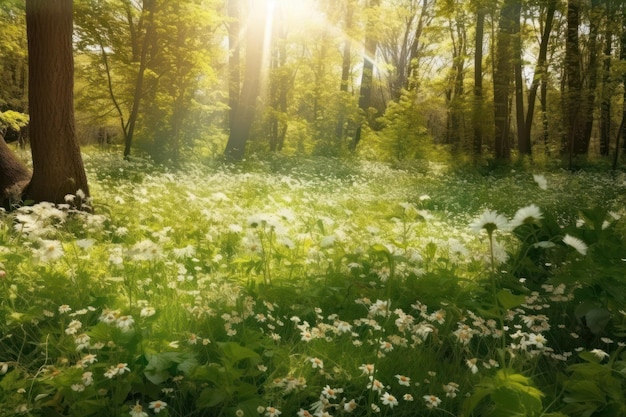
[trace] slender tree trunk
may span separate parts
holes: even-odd
[[[374,23],[371,18],[367,23],[366,27],[365,50],[364,48],[363,66],[361,78],[358,105],[362,112],[365,118],[365,123],[370,123],[369,110],[371,106],[373,81],[374,65],[377,47],[377,39],[373,36],[374,30]],[[355,151],[361,137],[362,124],[357,127],[355,135],[350,145],[351,151]],[[380,4],[380,0],[370,0],[370,8],[377,8]]]
[[[231,129],[225,151],[226,158],[234,161],[242,160],[245,154],[245,150],[255,113],[256,101],[260,91],[261,78],[265,40],[269,4],[267,0],[255,1],[250,12],[254,19],[249,20],[246,45],[246,56],[244,80],[239,101],[234,119],[231,123]]]
[[[590,14],[588,54],[589,52],[588,75],[588,83],[584,100],[583,114],[584,118],[584,132],[582,138],[582,142],[580,145],[580,151],[584,154],[588,153],[593,128],[595,103],[598,72],[598,34],[600,23],[602,19],[602,12],[599,6],[599,0],[592,0]]]
[[[521,1],[515,5],[514,12],[514,37],[513,41],[514,57],[515,94],[516,106],[516,120],[518,143],[518,150],[520,155],[531,155],[532,149],[530,138],[526,133],[526,127],[524,107],[524,83],[522,71],[522,51],[521,28]]]
[[[235,128],[236,116],[239,100],[241,78],[240,75],[241,68],[240,59],[240,19],[239,0],[227,0],[228,6],[228,16],[230,20],[228,24],[228,34],[229,56],[228,60],[229,78],[229,93],[228,100],[229,110],[227,119],[230,132]]]
[[[474,75],[474,105],[472,119],[474,135],[473,136],[473,151],[474,155],[480,155],[482,152],[483,133],[482,129],[483,119],[483,89],[482,85],[483,81],[483,75],[482,73],[484,25],[486,10],[479,5],[476,13],[477,21],[476,25],[475,44]]]
[[[498,28],[496,51],[496,60],[493,79],[494,85],[494,107],[495,129],[495,157],[499,160],[510,160],[510,107],[509,109],[511,78],[513,72],[512,61],[512,51],[513,33],[515,26],[515,21],[517,1],[513,0],[506,0],[502,8]]]
[[[547,84],[547,56],[550,34],[551,33],[556,9],[556,0],[551,0],[548,4],[546,14],[540,45],[539,54],[533,77],[533,81],[529,89],[528,96],[528,105],[525,122],[525,128],[524,133],[526,137],[523,140],[531,144],[532,135],[531,135],[538,88],[545,81]],[[544,94],[543,88],[541,93]],[[542,104],[544,99],[542,98]]]
[[[351,62],[351,45],[352,41],[349,35],[352,31],[354,10],[356,6],[354,0],[348,0],[346,5],[345,24],[344,33],[348,34],[347,35],[344,40],[342,60],[342,71],[340,87],[340,91],[343,95],[347,94],[350,81],[350,76],[352,67]],[[342,140],[344,135],[345,109],[343,105],[340,105],[335,134],[338,140]]]
[[[613,31],[609,22],[605,35],[605,44],[603,62],[602,87],[602,95],[600,125],[600,154],[603,156],[608,156],[610,151],[611,121],[611,101],[614,91],[614,89],[611,84],[612,83],[610,71],[611,71],[611,60],[613,36]],[[607,16],[612,16],[612,8],[607,11]],[[612,4],[609,1],[609,6]]]
[[[139,65],[133,98],[133,102],[127,125],[125,141],[124,156],[126,159],[130,156],[135,127],[139,112],[140,105],[143,94],[143,84],[145,71],[148,65],[148,50],[153,39],[155,31],[154,24],[154,14],[156,11],[156,0],[144,0],[142,13],[146,13],[145,33],[141,48],[140,55]]]
[[[33,175],[26,191],[26,197],[36,202],[45,201],[56,203],[64,203],[66,194],[76,194],[80,190],[89,197],[89,189],[76,135],[73,102],[73,76],[74,72],[72,35],[73,29],[72,0],[26,0],[26,13],[29,62],[29,96],[30,134],[33,165]],[[76,205],[81,206],[82,201],[75,201]]]

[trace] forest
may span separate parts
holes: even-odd
[[[83,417],[269,417],[292,416],[623,417],[626,413],[626,125],[626,2],[615,0],[0,0],[0,294],[0,416]]]
[[[624,93],[626,46],[624,2],[616,0],[530,0],[526,1],[400,0],[194,1],[73,1],[76,121],[79,141],[122,144],[124,155],[147,154],[156,161],[176,164],[194,155],[222,155],[242,160],[246,152],[339,156],[353,152],[369,159],[393,161],[429,157],[429,150],[451,152],[458,159],[479,157],[504,161],[529,156],[539,160],[559,159],[571,169],[589,156],[612,157],[624,144]],[[27,52],[23,1],[5,0],[0,8],[2,21],[0,114],[3,132],[14,140],[28,117]]]

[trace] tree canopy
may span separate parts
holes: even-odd
[[[562,160],[571,167],[582,157],[615,155],[624,145],[626,58],[626,4],[615,0],[495,0],[491,1],[423,0],[281,0],[258,2],[203,0],[75,0],[74,7],[75,98],[79,137],[83,143],[100,139],[124,145],[124,155],[147,153],[158,161],[175,163],[195,155],[215,156],[224,152],[238,160],[253,152],[343,155],[354,151],[367,158],[398,160],[425,157],[434,149],[446,149],[454,155],[508,160],[521,156]],[[9,111],[28,114],[24,7],[16,0],[1,4],[0,73],[0,111],[6,121]]]

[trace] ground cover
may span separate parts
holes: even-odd
[[[235,167],[214,164],[190,165],[175,171],[140,160],[126,161],[95,150],[85,155],[95,213],[87,214],[43,204],[0,214],[0,406],[0,416],[20,415],[55,416],[324,416],[339,415],[624,416],[626,365],[622,352],[625,340],[626,252],[624,216],[626,184],[624,175],[523,170],[488,174],[425,163],[399,170],[380,163],[317,158],[277,158],[250,161]],[[81,200],[80,192],[67,199]]]

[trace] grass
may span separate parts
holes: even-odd
[[[99,151],[89,151],[85,156],[96,215],[43,204],[0,215],[0,327],[0,416],[252,416],[365,415],[406,416],[495,416],[624,415],[625,368],[621,341],[626,333],[623,273],[626,253],[624,221],[626,178],[601,173],[531,172],[524,169],[487,174],[422,163],[397,169],[379,163],[318,158],[267,158],[229,167],[210,163],[171,170],[139,159],[129,162]],[[494,230],[485,209],[494,210],[509,219],[533,203],[541,212],[513,229],[503,224]],[[548,189],[540,189],[532,174],[544,175]]]

